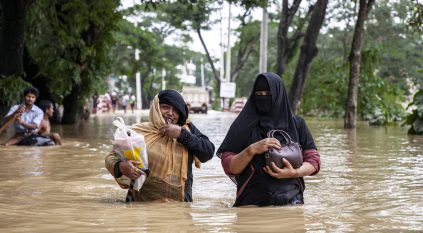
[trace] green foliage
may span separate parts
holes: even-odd
[[[259,53],[260,41],[261,40],[257,39],[252,46],[253,51],[246,61],[243,67],[240,71],[236,79],[236,97],[248,97],[250,96],[254,81],[259,73]],[[273,67],[276,62],[276,52],[271,52],[277,50],[277,46],[276,39],[278,27],[278,23],[273,22],[269,22],[268,29],[268,67]],[[258,22],[253,21],[245,25],[245,29],[238,29],[239,31],[243,30],[244,34],[245,41],[251,38],[257,38],[259,35],[260,31]],[[240,45],[240,43],[246,43],[241,41],[237,41],[233,50],[233,54]],[[236,63],[236,56],[232,56],[232,68]],[[270,68],[269,71],[273,71]]]
[[[166,88],[181,90],[182,87],[177,76],[178,71],[176,67],[185,62],[191,60],[197,65],[196,76],[200,80],[200,68],[201,58],[206,61],[205,56],[200,53],[191,51],[186,47],[179,48],[175,46],[167,45],[163,43],[164,39],[168,36],[168,29],[164,30],[158,26],[161,22],[154,17],[150,17],[151,13],[139,12],[137,13],[145,16],[149,19],[140,23],[138,27],[123,18],[118,24],[119,30],[113,33],[114,39],[119,42],[112,48],[110,56],[112,59],[111,68],[113,76],[127,75],[128,79],[129,87],[135,87],[135,75],[137,71],[141,72],[142,87],[142,91],[144,99],[148,104],[161,88],[162,81],[161,77],[163,68],[166,72]],[[206,83],[210,82],[211,74],[206,69],[205,74],[205,79]],[[139,60],[135,60],[135,49],[139,49]],[[122,88],[121,92],[128,92]],[[201,84],[198,79],[197,84]]]
[[[378,2],[372,10],[369,21],[367,25],[365,43],[365,47],[377,50],[379,59],[378,64],[374,68],[378,70],[378,75],[384,79],[399,86],[405,90],[407,87],[405,80],[409,77],[415,84],[423,85],[423,80],[418,72],[421,68],[423,63],[423,58],[421,54],[423,47],[421,34],[410,29],[407,24],[407,20],[410,14],[409,8],[413,6],[412,2],[402,0],[398,2],[390,2],[385,0]]]
[[[401,105],[404,100],[404,92],[403,90],[378,76],[363,74],[360,78],[358,112],[361,117],[365,120],[368,120],[370,125],[386,125],[391,122],[399,122],[404,116],[404,110]]]
[[[174,27],[181,30],[195,30],[200,29],[205,30],[210,29],[210,25],[214,22],[211,22],[209,17],[213,11],[217,10],[219,3],[212,1],[203,0],[199,0],[191,4],[187,4],[182,1],[180,1],[165,3],[160,4],[156,9],[157,16],[160,20],[168,23]]]
[[[379,51],[373,48],[362,50],[362,56],[358,100],[358,113],[363,119],[368,120],[371,125],[385,125],[391,122],[400,121],[404,115],[404,111],[401,105],[401,103],[405,100],[403,91],[398,86],[393,84],[386,79],[384,79],[375,73],[375,67],[379,64],[380,60]]]
[[[409,125],[411,126],[408,131],[409,134],[418,134],[422,135],[423,133],[423,90],[421,89],[414,95],[413,102],[411,102],[407,108],[409,109],[413,109],[411,113],[411,114],[408,115],[404,124]]]
[[[18,76],[10,76],[6,77],[2,76],[0,78],[0,89],[1,103],[6,105],[9,106],[18,103],[22,101],[23,91],[26,88],[31,86],[32,85],[28,83],[23,80]]]
[[[374,68],[377,64],[378,60],[378,54],[376,50],[369,49],[362,52],[362,58],[357,109],[357,113],[362,119],[367,120],[373,125],[385,125],[391,122],[396,122],[401,120],[404,115],[404,111],[401,104],[404,100],[404,91],[395,85],[375,74]],[[301,110],[306,115],[322,116],[343,117],[345,110],[345,102],[348,85],[348,78],[349,67],[342,57],[329,59],[321,58],[316,59],[311,68],[310,75],[305,90]]]
[[[303,99],[301,106],[301,112],[306,115],[323,116],[342,117],[345,110],[345,102],[348,85],[348,67],[342,58],[322,58],[318,57],[312,64],[309,75],[310,76],[305,87]]]
[[[409,25],[417,31],[423,32],[423,4],[419,3],[418,0],[415,0],[414,6],[412,10],[412,12],[413,12],[411,17],[409,20]]]
[[[121,16],[116,10],[120,3],[116,0],[98,1],[77,0],[73,1],[55,0],[41,0],[34,3],[28,13],[28,20],[26,32],[26,45],[32,58],[37,64],[54,97],[59,102],[76,86],[81,87],[82,99],[92,93],[97,89],[102,89],[105,85],[98,85],[104,81],[109,70],[109,47],[114,41],[111,32],[116,29],[116,22]]]

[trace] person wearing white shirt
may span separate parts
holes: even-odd
[[[43,118],[43,111],[34,104],[39,94],[39,90],[33,87],[31,87],[24,90],[24,103],[12,106],[7,114],[3,120],[3,124],[8,124],[13,118],[14,120],[15,135],[8,139],[4,144],[5,146],[16,145],[20,141],[26,136],[37,131]]]

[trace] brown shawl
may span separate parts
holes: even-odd
[[[131,128],[135,131],[144,135],[146,142],[150,173],[150,176],[145,183],[139,193],[134,190],[129,191],[128,196],[132,194],[134,201],[141,200],[153,200],[163,198],[169,198],[175,200],[184,201],[184,195],[185,181],[187,180],[188,166],[188,151],[186,147],[181,144],[175,139],[165,136],[159,132],[160,127],[166,124],[164,119],[160,111],[159,100],[158,96],[156,94],[150,109],[149,122],[140,123],[132,125]],[[183,127],[189,130],[189,129],[186,123]]]

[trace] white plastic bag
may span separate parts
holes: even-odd
[[[142,175],[134,181],[133,189],[139,191],[142,186],[147,178],[148,164],[147,148],[146,147],[144,137],[143,135],[138,133],[126,126],[124,121],[121,117],[117,117],[117,119],[113,123],[117,128],[114,134],[113,145],[114,150],[117,154],[120,160],[132,160],[140,162],[140,163],[137,167],[142,171]],[[120,179],[121,182],[125,183],[129,186],[130,179],[123,175]]]

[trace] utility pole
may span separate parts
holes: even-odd
[[[141,74],[138,70],[136,73],[136,108],[140,110],[142,109],[142,93],[141,78]],[[135,60],[138,61],[139,59],[140,50],[139,49],[135,49]],[[136,27],[138,26],[138,22],[135,22],[134,25]]]
[[[223,7],[220,11],[220,22],[221,40],[221,51],[220,68],[220,81],[222,82],[224,79],[224,65],[225,67],[224,58],[224,42],[223,25],[223,18],[222,13]]]
[[[260,52],[259,69],[259,73],[267,72],[267,54],[268,34],[268,14],[266,8],[263,8],[263,14],[261,24],[260,46]]]
[[[230,76],[231,66],[231,47],[230,43],[231,29],[230,25],[231,19],[231,5],[229,2],[228,17],[228,21],[227,40],[226,63],[225,82],[230,82],[231,80]],[[225,111],[229,111],[229,103],[228,98],[223,98],[223,110]]]
[[[162,90],[165,90],[166,88],[166,82],[165,78],[166,74],[166,71],[163,67],[162,70]]]
[[[229,2],[228,24],[227,45],[226,68],[226,72],[225,81],[229,82],[232,80],[230,80],[231,62],[231,48],[230,41],[231,29],[230,25],[231,19],[231,5]]]
[[[137,97],[136,103],[137,109],[141,110],[142,108],[142,99],[141,78],[141,73],[138,71],[137,70],[136,77],[136,99]],[[135,60],[138,61],[139,59],[139,55],[140,51],[137,49],[135,49]]]

